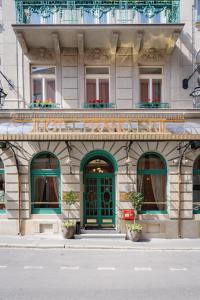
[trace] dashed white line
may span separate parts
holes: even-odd
[[[44,268],[43,266],[33,266],[27,265],[29,266],[24,266],[25,271],[26,270],[31,269],[35,269],[38,270],[36,269],[40,270]]]
[[[97,267],[97,270],[100,271],[114,271],[117,269],[114,267]]]
[[[79,266],[62,266],[61,265],[60,270],[79,270]]]
[[[152,268],[150,267],[134,267],[134,270],[137,271],[152,271]]]
[[[0,265],[0,269],[6,269],[7,267],[8,266],[2,265]]]
[[[169,270],[172,271],[187,271],[187,268],[183,267],[185,268],[174,268],[170,267]]]

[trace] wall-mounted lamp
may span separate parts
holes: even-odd
[[[179,159],[174,159],[173,162],[173,164],[177,165],[179,161]]]

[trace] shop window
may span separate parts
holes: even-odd
[[[91,103],[97,101],[101,101],[104,103],[109,103],[109,68],[107,67],[86,67],[86,101],[87,103]]]
[[[193,212],[199,214],[200,212],[200,155],[195,161],[193,169]]]
[[[165,162],[162,157],[155,153],[145,153],[140,159],[138,163],[137,176],[137,186],[138,192],[142,193],[144,197],[144,201],[142,207],[142,213],[166,213],[167,209],[166,192],[167,174],[167,170]]]
[[[160,103],[162,99],[162,68],[158,67],[141,67],[140,69],[139,67],[140,85],[140,101],[143,102],[155,102]]]
[[[5,181],[4,166],[2,161],[0,158],[0,214],[3,213],[5,213],[5,208],[6,210],[5,203]]]
[[[32,213],[61,213],[60,200],[60,168],[58,159],[54,155],[50,153],[41,153],[34,158],[31,164],[31,183],[32,191],[31,189],[32,197]]]
[[[45,66],[32,66],[31,70],[32,90],[32,102],[36,102],[34,103],[40,102],[55,103],[55,67]]]

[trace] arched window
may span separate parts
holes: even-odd
[[[31,185],[32,213],[61,213],[60,192],[60,167],[58,159],[54,155],[50,153],[44,152],[46,153],[41,153],[34,157],[31,164]]]
[[[200,212],[200,156],[195,160],[193,168],[193,212],[199,214]]]
[[[4,166],[2,161],[0,158],[0,214],[3,213],[5,213],[5,208],[6,210],[5,203],[5,181]]]
[[[142,212],[145,213],[159,212],[160,213],[166,213],[167,209],[166,192],[167,174],[167,170],[165,162],[163,158],[159,155],[155,153],[145,153],[140,159],[138,163],[137,175],[137,186],[138,192],[141,192],[144,196],[144,202],[142,206]]]

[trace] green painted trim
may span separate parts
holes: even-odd
[[[6,210],[0,210],[0,215],[6,214]]]
[[[143,210],[138,214],[167,214],[168,212],[168,196],[167,192],[168,180],[168,173],[166,161],[163,157],[163,156],[156,152],[153,152],[149,151],[142,154],[142,155],[139,159],[137,165],[137,176],[140,175],[161,175],[166,176],[166,204],[167,210],[162,211],[158,210],[159,211],[151,210],[153,211],[147,210],[148,211]],[[138,165],[141,159],[148,154],[153,154],[157,156],[161,159],[164,164],[164,168],[162,169],[138,169]]]
[[[96,219],[96,224],[96,225],[100,227],[102,226],[111,225],[115,226],[116,224],[116,206],[115,187],[115,174],[113,173],[96,174],[92,174],[88,173],[90,174],[84,174],[84,185],[86,190],[86,186],[85,182],[87,178],[91,179],[92,178],[96,178],[97,180],[97,211],[98,211],[101,206],[101,198],[98,196],[101,195],[101,184],[99,184],[101,178],[111,178],[112,180],[112,195],[113,211],[113,215],[108,216],[104,216],[101,214],[97,212],[97,215],[96,216],[88,215],[86,213],[86,193],[84,189],[83,197],[83,201],[84,201],[83,205],[84,209],[83,210],[83,214],[84,226],[86,226],[92,224],[94,225],[95,223],[91,223],[87,222],[87,220],[92,219]],[[104,223],[103,224],[102,219],[112,219],[112,222]]]
[[[148,211],[141,210],[143,211],[138,212],[138,214],[155,214],[153,215],[162,214],[168,214],[167,210],[160,210],[156,211],[152,210],[153,211],[147,210]]]
[[[80,171],[83,172],[85,167],[90,160],[96,158],[100,157],[109,160],[112,164],[114,168],[114,171],[117,172],[118,170],[118,166],[116,161],[114,157],[108,152],[104,150],[94,150],[85,155],[81,162],[80,167]]]
[[[32,208],[32,214],[61,214],[61,208],[54,208],[56,209],[50,208]]]
[[[5,170],[4,169],[0,169],[0,174],[5,174]]]
[[[32,158],[31,165],[31,167],[34,160],[34,159],[41,155],[46,154],[50,154],[57,159],[59,167],[59,169],[41,169],[31,170],[31,213],[34,214],[61,214],[61,192],[60,173],[60,164],[59,160],[56,155],[55,156],[52,152],[44,151],[43,151],[38,153]],[[58,190],[59,198],[58,205],[59,203],[59,208],[35,208],[33,198],[34,200],[34,179],[37,177],[41,177],[39,176],[53,177],[57,177],[58,179]]]
[[[193,169],[193,175],[200,175],[200,169]]]

